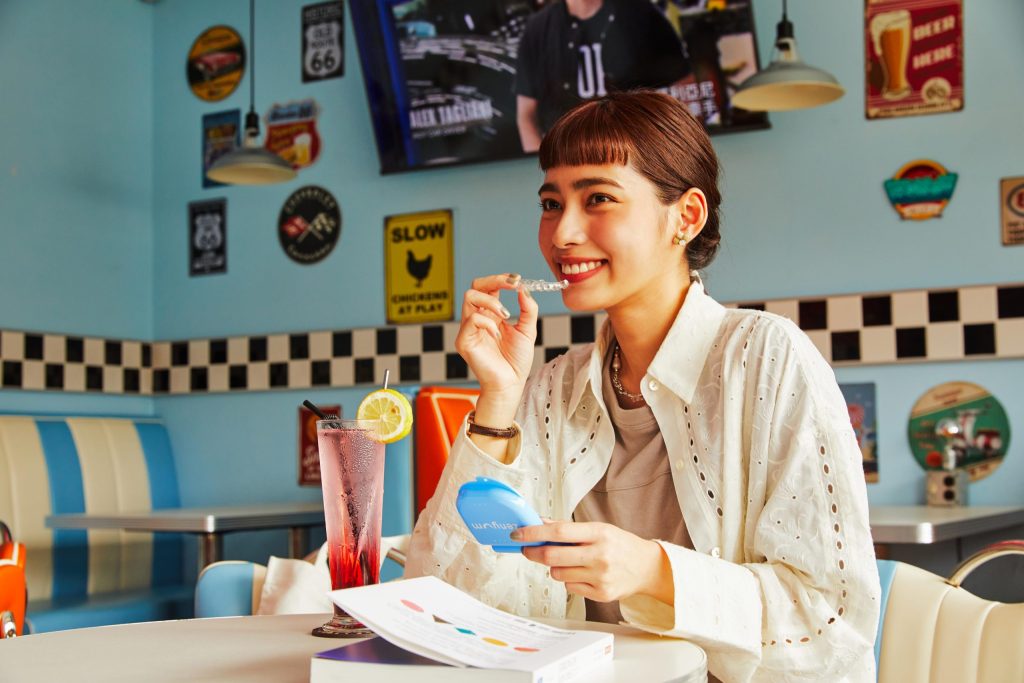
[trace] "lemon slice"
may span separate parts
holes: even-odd
[[[394,443],[408,435],[412,429],[413,419],[413,409],[407,398],[399,392],[392,389],[382,389],[371,392],[363,399],[357,410],[357,420],[379,420],[379,440],[386,444]]]

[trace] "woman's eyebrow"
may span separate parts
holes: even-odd
[[[623,186],[617,182],[609,178],[599,177],[593,177],[589,178],[584,178],[574,181],[572,185],[574,190],[581,190],[592,186],[601,185],[608,185],[623,189]],[[545,192],[558,192],[556,185],[552,183],[544,183],[539,187],[538,194],[542,194]]]

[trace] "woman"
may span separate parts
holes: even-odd
[[[514,324],[497,296],[502,289],[516,289],[515,275],[479,277],[465,296],[456,347],[480,381],[480,399],[457,440],[436,491],[415,528],[406,576],[432,573],[499,608],[523,615],[627,622],[645,630],[695,641],[708,652],[710,672],[723,681],[772,680],[874,681],[873,645],[880,597],[859,453],[845,405],[830,368],[801,330],[784,318],[757,311],[724,308],[707,295],[695,271],[707,266],[719,246],[717,160],[704,128],[673,98],[652,92],[619,93],[582,104],[562,117],[542,141],[539,246],[553,273],[571,281],[562,298],[569,309],[608,312],[598,342],[555,359],[530,378],[538,307],[527,292],[518,291],[520,316]],[[498,555],[475,542],[454,509],[458,487],[479,475],[501,480],[520,491],[549,523],[519,530],[513,538],[575,544],[526,548],[521,555]]]

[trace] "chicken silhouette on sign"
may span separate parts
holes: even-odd
[[[429,274],[431,267],[433,255],[428,255],[425,259],[417,260],[411,248],[407,253],[406,267],[408,274],[417,280],[416,285],[417,288],[421,287],[423,281]]]

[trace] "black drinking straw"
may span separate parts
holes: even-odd
[[[332,413],[328,414],[325,413],[309,400],[304,400],[302,404],[304,406],[313,412],[320,420],[336,420],[341,417]]]

